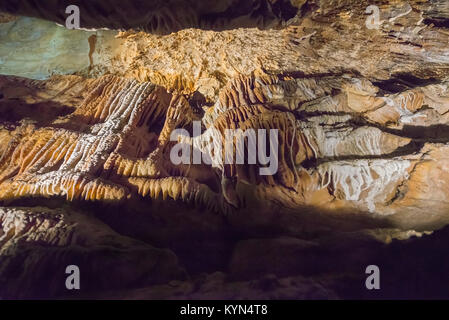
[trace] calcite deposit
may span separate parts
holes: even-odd
[[[81,30],[64,29],[66,2],[3,1],[0,6],[0,126],[0,298],[59,297],[172,298],[360,298],[449,297],[441,282],[449,260],[438,255],[448,248],[446,226],[449,222],[449,143],[449,55],[448,6],[444,0],[378,1],[287,0],[175,1],[110,1],[77,1],[81,11]],[[269,162],[251,153],[249,137],[225,141],[228,131],[276,132],[277,148],[265,145],[262,149]],[[385,288],[377,292],[364,290],[365,268],[372,263],[384,268]],[[66,265],[78,265],[88,281],[81,291],[67,291],[64,286]],[[369,25],[368,5],[376,5],[381,14],[375,28]],[[180,146],[190,151],[186,161],[174,163],[172,150]],[[245,161],[223,162],[227,149],[216,149],[219,145],[228,147]],[[193,162],[194,153],[212,161]],[[277,169],[271,174],[263,174],[273,162]]]

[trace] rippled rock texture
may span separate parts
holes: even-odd
[[[366,27],[365,1],[262,1],[218,1],[208,5],[189,1],[116,3],[107,7],[95,2],[80,2],[82,26],[122,30],[67,30],[49,21],[64,23],[64,11],[52,2],[2,2],[0,9],[16,15],[27,15],[50,20],[3,15],[0,25],[0,60],[0,183],[0,298],[47,297],[182,298],[348,298],[449,297],[442,284],[448,262],[443,253],[447,248],[449,177],[449,148],[448,7],[444,1],[379,1],[380,19],[377,29]],[[244,164],[221,163],[174,164],[170,156],[178,141],[212,160],[217,154],[205,141],[225,144],[226,130],[277,130],[278,148],[272,151],[278,169],[271,175],[260,174],[268,166],[260,158],[248,165],[251,154],[243,153]],[[378,292],[364,290],[365,267],[375,263],[385,270],[385,289]],[[65,266],[77,263],[86,276],[84,289],[76,293],[64,290]],[[176,129],[185,129],[191,136],[172,137]],[[230,145],[238,153],[238,140]],[[199,123],[201,134],[192,134]]]

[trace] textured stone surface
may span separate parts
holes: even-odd
[[[80,294],[91,297],[148,298],[206,298],[429,297],[448,297],[440,283],[447,260],[430,255],[433,247],[444,253],[447,230],[438,231],[449,223],[448,128],[449,95],[447,22],[449,9],[445,1],[379,1],[381,23],[377,30],[365,26],[367,1],[322,1],[250,1],[247,8],[238,1],[221,1],[207,6],[179,1],[171,12],[158,2],[147,2],[165,14],[156,27],[149,16],[141,13],[135,1],[122,11],[119,5],[108,8],[92,4],[82,23],[89,27],[106,27],[125,30],[68,31],[52,22],[32,18],[1,16],[0,77],[0,202],[3,207],[0,222],[0,259],[6,262],[0,271],[1,296],[22,296],[14,287],[24,282],[33,293],[38,283],[31,282],[31,270],[16,267],[25,263],[33,269],[38,258],[43,260],[42,273],[88,255],[93,265],[83,265],[91,276],[110,263],[119,265],[108,276],[126,271],[123,281],[93,285]],[[202,135],[178,138],[209,157],[213,155],[201,139],[221,139],[227,129],[277,129],[279,134],[278,171],[272,176],[259,175],[263,164],[172,164],[169,154],[176,142],[169,139],[175,129],[182,128],[192,132],[193,121],[201,121]],[[364,266],[376,262],[392,270],[386,283],[391,286],[379,295],[363,292]],[[19,6],[8,0],[0,5],[0,9],[16,14],[36,16],[61,23],[61,10],[47,9],[51,2]],[[58,277],[43,296],[66,295],[57,289]],[[394,258],[403,250],[408,253],[400,256],[412,267],[405,276],[404,262]],[[53,258],[53,252],[69,252],[64,258]],[[132,265],[139,255],[146,257],[142,264]],[[413,283],[401,287],[401,278]],[[111,252],[118,257],[103,260]],[[120,18],[126,11],[129,21]],[[424,285],[427,274],[431,283]]]
[[[98,220],[69,210],[54,210],[39,207],[31,208],[2,208],[0,210],[0,242],[1,246],[0,259],[0,296],[11,298],[40,298],[65,294],[65,268],[69,265],[77,265],[86,277],[83,281],[84,290],[103,290],[166,282],[174,278],[185,279],[184,270],[178,266],[176,256],[168,250],[156,249],[147,244],[119,235]]]
[[[446,198],[446,191],[431,176],[421,173],[430,170],[436,175],[444,174],[444,158],[439,157],[437,162],[432,161],[436,154],[444,154],[445,145],[419,128],[445,124],[444,100],[448,98],[446,83],[424,86],[393,94],[380,94],[379,89],[368,81],[348,76],[316,78],[289,78],[260,75],[235,78],[222,90],[216,103],[205,112],[201,122],[206,130],[201,136],[183,141],[208,154],[208,148],[200,144],[216,128],[224,139],[226,129],[279,129],[278,171],[272,176],[260,176],[260,164],[246,165],[216,163],[197,165],[174,165],[170,160],[170,151],[174,144],[168,140],[173,129],[192,126],[192,121],[200,119],[200,112],[181,95],[169,93],[162,87],[107,75],[93,81],[74,77],[42,82],[4,80],[3,91],[8,92],[13,84],[20,86],[20,90],[41,90],[33,95],[46,94],[47,87],[65,80],[64,95],[71,96],[82,90],[83,97],[77,97],[79,104],[68,114],[38,126],[28,119],[10,113],[5,116],[16,119],[2,130],[3,153],[0,190],[2,199],[9,200],[32,196],[62,196],[70,201],[83,200],[125,201],[131,197],[169,198],[199,205],[223,213],[254,205],[250,195],[240,190],[247,189],[258,202],[274,202],[286,208],[299,209],[307,205],[335,211],[345,208],[358,211],[368,216],[390,219],[396,215],[410,215],[409,208],[424,205],[443,211],[444,203],[429,204],[429,187],[434,197]],[[415,228],[422,228],[424,223],[445,223],[445,217],[426,216],[416,221]],[[406,223],[396,218],[395,224]],[[418,179],[418,184],[409,183]]]

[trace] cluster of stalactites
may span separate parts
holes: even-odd
[[[218,212],[229,203],[237,207],[240,201],[235,191],[235,182],[274,188],[280,187],[299,192],[328,188],[330,193],[350,201],[365,201],[372,209],[384,182],[406,178],[410,163],[393,157],[385,164],[364,160],[394,154],[409,144],[412,139],[405,136],[392,134],[387,128],[400,129],[402,124],[439,123],[444,122],[449,96],[446,83],[419,87],[395,94],[380,96],[379,90],[368,81],[350,77],[297,78],[253,74],[247,77],[240,76],[230,82],[222,91],[215,105],[207,110],[202,120],[203,134],[185,140],[203,153],[211,153],[210,149],[202,147],[204,135],[212,129],[220,134],[208,137],[226,147],[226,130],[254,131],[257,135],[260,128],[268,132],[276,129],[278,146],[274,156],[278,165],[273,175],[261,175],[259,169],[267,164],[248,162],[248,141],[246,136],[242,155],[243,163],[224,163],[216,165],[174,164],[170,162],[171,136],[174,129],[191,128],[196,116],[185,97],[149,83],[109,76],[86,82],[87,93],[84,100],[72,114],[55,120],[53,126],[38,128],[23,124],[7,134],[0,135],[3,145],[0,161],[0,199],[34,196],[62,196],[69,200],[91,200],[120,201],[137,194],[154,198],[162,197],[196,204],[200,202]],[[230,146],[235,157],[242,150],[235,139]],[[227,155],[224,148],[222,160]]]

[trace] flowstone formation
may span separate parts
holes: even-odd
[[[449,8],[444,1],[253,1],[216,1],[209,5],[180,1],[118,4],[80,1],[82,27],[114,30],[67,30],[49,21],[63,24],[64,7],[50,2],[6,1],[0,5],[0,37],[1,47],[0,82],[0,298],[52,297],[175,298],[342,298],[447,297],[447,290],[441,286],[442,269],[449,266],[447,259],[428,255],[431,250],[445,252],[449,218],[448,133],[449,89],[447,45]],[[374,263],[389,270],[384,291],[364,291],[365,267]],[[267,162],[252,153],[249,131],[260,132],[276,133],[277,148],[263,147]],[[67,291],[64,285],[66,265],[79,265],[86,285],[79,292]],[[368,26],[365,9],[374,3],[381,13],[375,29]],[[243,162],[214,162],[219,152],[224,159],[227,151],[209,145],[227,146]],[[190,151],[186,162],[174,163],[172,150],[180,145]],[[194,151],[212,162],[192,163]],[[239,132],[243,139],[225,140],[228,131]],[[260,174],[273,164],[276,170],[271,174]],[[33,50],[19,52],[27,44]],[[188,135],[176,135],[181,128]]]

